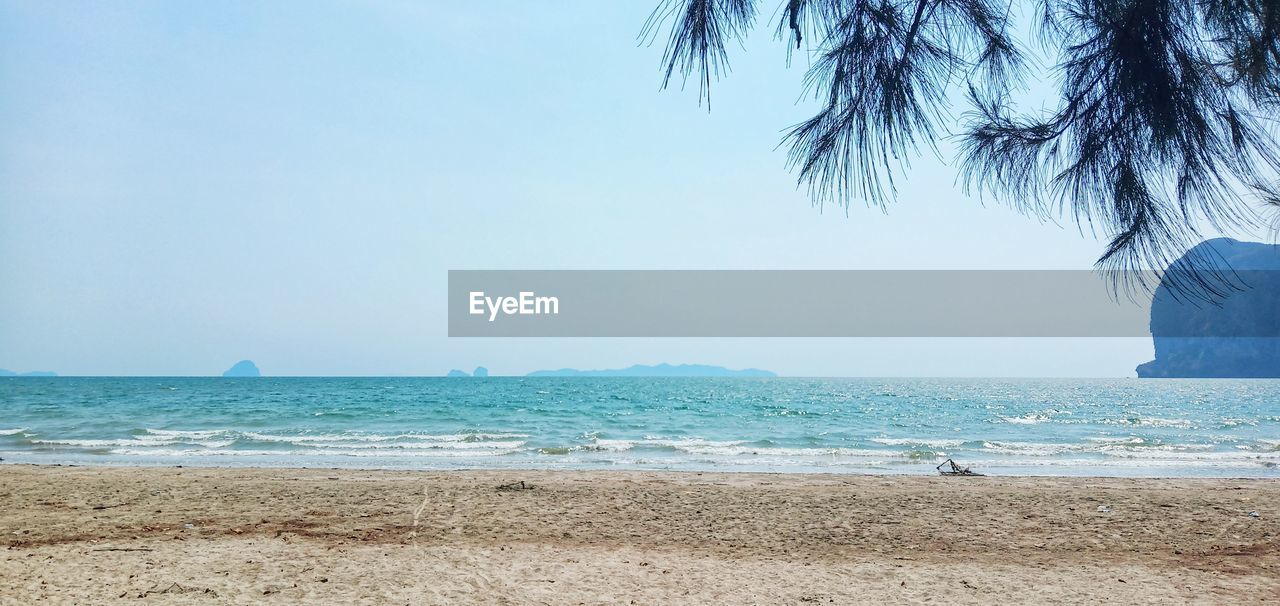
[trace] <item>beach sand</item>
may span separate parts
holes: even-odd
[[[502,471],[410,472],[297,469],[57,467],[0,465],[0,603],[174,604],[263,603],[514,604],[631,604],[1068,603],[1100,602],[1261,603],[1280,601],[1280,480],[1002,478],[710,473]],[[497,486],[520,481],[533,488],[501,490]]]

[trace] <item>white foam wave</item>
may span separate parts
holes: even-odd
[[[835,447],[811,447],[793,448],[756,445],[744,440],[729,440],[719,441],[694,438],[673,439],[652,437],[639,440],[604,439],[594,438],[592,444],[574,448],[573,450],[614,452],[625,452],[640,448],[668,448],[689,455],[720,458],[767,455],[772,457],[829,459],[836,457],[893,457],[914,458],[921,455],[910,451],[895,453],[876,450]]]
[[[402,440],[427,440],[441,442],[478,442],[519,438],[527,438],[529,434],[515,433],[483,433],[437,434],[404,433],[396,434],[354,434],[350,433],[285,435],[244,432],[242,436],[257,441],[291,443],[313,443],[318,442],[333,443],[388,442]]]
[[[1090,437],[1086,438],[1087,441],[1100,444],[1114,444],[1118,445],[1122,444],[1137,445],[1146,444],[1147,442],[1144,438],[1133,436],[1125,437]]]
[[[203,446],[209,448],[219,448],[228,446],[234,443],[234,440],[187,440],[165,439],[116,439],[86,440],[70,439],[68,440],[32,440],[32,444],[51,446],[65,446],[79,448],[141,447],[151,447],[181,445]]]
[[[983,443],[983,452],[1002,454],[1024,457],[1060,457],[1064,455],[1097,454],[1113,458],[1183,460],[1273,458],[1280,459],[1280,451],[1274,455],[1255,453],[1243,453],[1236,451],[1216,451],[1216,446],[1212,444],[1157,444],[1139,443],[1050,444],[1046,443],[1012,442],[987,441]]]
[[[1149,417],[1141,417],[1137,418],[1113,419],[1107,419],[1100,422],[1104,424],[1170,428],[1191,428],[1195,425],[1193,421],[1186,419],[1173,419]]]
[[[695,437],[653,435],[627,439],[604,439],[588,432],[574,446],[554,449],[576,461],[620,463],[624,460],[646,461],[646,466],[715,465],[789,468],[919,466],[953,455],[968,466],[1042,466],[1050,469],[1097,466],[1247,468],[1261,464],[1271,469],[1280,464],[1280,439],[1262,438],[1249,439],[1203,437],[1204,443],[1170,443],[1150,436],[1124,435],[1085,437],[1070,443],[1004,440],[971,442],[957,438],[901,437],[872,438],[866,449],[808,444],[797,447],[776,445],[766,440],[713,440]],[[87,449],[94,456],[106,455],[149,457],[269,457],[274,460],[339,459],[346,457],[461,461],[465,459],[512,455],[536,456],[542,450],[529,445],[529,434],[513,432],[463,433],[374,433],[333,431],[316,433],[303,431],[247,432],[224,429],[180,430],[149,429],[128,437],[96,439],[32,439],[39,452],[66,453]],[[1182,419],[1130,419],[1130,424],[1179,424]],[[0,435],[17,435],[26,429],[0,430]],[[1122,434],[1141,430],[1118,430]]]
[[[1066,469],[1093,468],[1148,468],[1159,469],[1163,468],[1180,469],[1242,469],[1254,466],[1276,467],[1276,461],[1258,457],[1206,457],[1195,458],[1104,458],[1094,459],[1072,458],[1038,459],[1029,458],[1009,459],[980,459],[966,460],[965,464],[976,469],[1007,467],[1033,467]]]
[[[498,441],[476,442],[444,441],[414,441],[410,442],[379,443],[339,442],[308,442],[306,447],[319,449],[396,450],[430,449],[465,450],[508,449],[518,449],[524,445],[525,441]]]
[[[1046,415],[1036,414],[1029,414],[1019,417],[1000,417],[1003,422],[1013,424],[1022,424],[1026,425],[1035,424],[1050,420],[1050,417]]]
[[[517,453],[519,449],[501,450],[413,450],[379,449],[361,450],[357,449],[343,450],[255,450],[211,449],[205,450],[120,448],[108,451],[108,454],[126,456],[159,457],[241,457],[249,456],[266,457],[374,457],[397,458],[419,457],[423,458],[444,457],[464,457],[499,456]]]
[[[881,444],[895,446],[920,446],[930,448],[954,448],[962,446],[965,442],[964,440],[954,439],[935,439],[913,438],[874,438],[870,441]]]
[[[1252,419],[1234,418],[1225,418],[1221,419],[1221,423],[1224,427],[1229,428],[1235,427],[1243,425],[1250,426],[1258,426],[1258,421]]]
[[[144,430],[149,434],[155,436],[174,438],[192,438],[196,439],[209,438],[230,432],[226,430],[217,429],[213,430],[171,430],[151,429],[149,428]]]
[[[905,457],[907,454],[887,453],[882,451],[846,448],[793,448],[771,447],[733,446],[721,447],[693,447],[680,450],[694,455],[724,457],[736,457],[746,455],[765,455],[777,457],[826,459],[844,457],[874,458],[895,457]]]
[[[669,448],[688,451],[691,449],[710,448],[735,447],[748,443],[742,440],[716,441],[697,438],[688,438],[674,439],[648,436],[643,439],[633,440],[592,438],[592,444],[586,447],[587,450],[620,451],[631,450],[638,447],[643,448]]]
[[[344,433],[281,435],[225,430],[169,430],[147,429],[145,433],[129,438],[91,439],[33,439],[32,444],[46,447],[88,449],[127,449],[139,452],[156,452],[166,447],[184,446],[211,449],[225,449],[243,441],[276,443],[311,448],[318,452],[337,450],[377,450],[422,451],[458,450],[471,452],[516,450],[525,445],[525,441],[517,439],[528,434],[508,433],[471,433],[438,435],[414,433],[392,434],[348,434]],[[302,452],[297,449],[287,450],[281,448],[281,452]],[[238,452],[254,452],[252,448],[238,450]],[[180,452],[191,453],[192,449],[184,449]]]
[[[585,450],[616,451],[625,451],[633,449],[637,441],[629,440],[595,439],[592,444],[581,448]]]

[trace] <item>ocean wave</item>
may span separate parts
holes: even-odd
[[[880,458],[888,457],[921,458],[933,457],[938,454],[930,450],[910,449],[897,452],[831,446],[797,447],[781,447],[768,440],[709,440],[698,438],[685,438],[677,439],[653,437],[635,440],[594,438],[591,444],[569,447],[569,451],[624,452],[651,450],[664,450],[678,454],[705,457],[728,458],[750,455],[764,455],[791,458],[873,457]],[[558,453],[562,448],[554,448]]]
[[[834,447],[830,448],[815,447],[803,448],[731,446],[708,446],[706,447],[686,447],[679,450],[694,455],[732,457],[747,455],[765,455],[787,457],[817,457],[821,458],[842,457],[878,457],[892,456],[894,455],[883,451]],[[900,456],[909,456],[904,453]]]
[[[12,429],[0,429],[0,436],[7,436],[20,434],[26,431],[26,428],[14,428]]]
[[[1018,417],[1007,417],[1003,416],[999,417],[1004,423],[1026,425],[1038,424],[1047,421],[1051,420],[1051,416],[1040,414],[1028,414]]]
[[[474,451],[497,450],[518,450],[526,443],[521,441],[465,442],[432,442],[416,441],[412,442],[381,444],[355,443],[327,443],[323,442],[307,443],[307,447],[316,452],[323,452],[337,450],[394,450],[434,451],[443,450]],[[174,446],[188,446],[212,449],[224,449],[240,442],[236,440],[160,441],[117,439],[119,440],[33,440],[32,444],[43,446],[66,447],[81,449],[128,448],[138,452],[151,451]],[[279,449],[271,452],[304,452],[299,449]]]
[[[1102,444],[1121,444],[1136,445],[1147,444],[1148,442],[1145,438],[1134,436],[1127,436],[1125,437],[1086,437],[1085,439],[1090,442]]]
[[[1206,457],[1229,458],[1238,455],[1235,451],[1216,451],[1218,445],[1197,443],[1175,444],[1156,443],[1144,441],[1136,443],[1132,442],[1108,443],[1068,444],[1019,442],[985,441],[982,452],[987,452],[1028,457],[1059,457],[1072,454],[1093,454],[1121,458],[1161,458],[1173,460]]]
[[[480,461],[503,456],[525,457],[505,461],[537,460],[549,465],[626,465],[625,461],[645,461],[644,465],[675,468],[689,465],[818,470],[825,467],[845,469],[926,469],[949,455],[970,466],[1067,468],[1101,466],[1144,468],[1248,468],[1259,464],[1271,470],[1280,464],[1280,439],[1233,436],[1227,433],[1198,435],[1199,442],[1141,434],[1143,429],[1116,430],[1120,435],[1077,436],[1070,442],[1007,439],[966,440],[954,437],[929,437],[925,430],[916,437],[880,437],[859,439],[847,432],[750,439],[713,439],[681,435],[682,429],[637,437],[599,432],[582,433],[558,442],[516,431],[398,432],[325,431],[284,429],[252,431],[224,429],[132,429],[127,436],[106,436],[94,439],[82,434],[63,437],[38,435],[23,429],[8,429],[0,435],[23,436],[5,440],[41,456],[189,458],[208,457],[266,457],[291,464],[322,465],[321,461],[395,459],[397,465],[433,465],[487,465]],[[1179,419],[1132,418],[1131,423],[1179,423]],[[987,432],[991,437],[1031,432]]]
[[[156,452],[166,447],[191,447],[177,450],[190,454],[197,448],[243,452],[253,452],[255,444],[277,444],[282,447],[270,452],[305,452],[300,447],[320,452],[339,450],[387,450],[420,452],[450,450],[474,452],[489,451],[514,451],[525,445],[525,440],[518,439],[528,434],[503,433],[424,434],[420,433],[384,434],[340,433],[283,435],[227,430],[173,430],[143,429],[130,438],[72,439],[45,438],[29,440],[30,445],[44,449],[127,449],[131,452]]]
[[[1001,423],[1019,425],[1035,425],[1045,423],[1071,425],[1087,425],[1091,424],[1136,427],[1173,428],[1191,429],[1197,427],[1196,422],[1189,419],[1176,418],[1142,417],[1105,418],[1097,419],[1075,418],[1066,418],[1054,415],[1067,414],[1062,411],[1055,410],[1047,412],[1028,413],[1020,416],[999,416],[996,422]],[[1248,422],[1242,419],[1230,419],[1231,423],[1224,422],[1224,426],[1229,427]]]
[[[292,457],[303,458],[312,457],[321,458],[330,457],[397,458],[420,457],[424,458],[443,457],[483,457],[500,456],[518,453],[520,449],[498,450],[411,450],[379,449],[363,450],[357,449],[343,450],[275,450],[216,449],[198,450],[176,449],[151,449],[117,448],[106,452],[112,455],[148,457],[242,457],[250,456],[265,457]]]
[[[1102,424],[1113,425],[1142,426],[1148,427],[1191,428],[1195,427],[1195,423],[1187,419],[1173,419],[1149,417],[1132,417],[1134,418],[1111,419],[1105,419],[1097,422]]]
[[[929,448],[956,448],[964,445],[968,442],[958,439],[937,439],[915,438],[874,438],[870,441],[880,444],[894,446],[923,446]]]
[[[325,442],[331,443],[370,442],[388,442],[402,440],[427,440],[441,442],[478,442],[522,438],[527,438],[529,434],[504,432],[494,433],[423,434],[419,433],[380,434],[358,433],[308,434],[283,435],[253,432],[243,432],[243,436],[253,440],[265,442],[300,443]]]
[[[77,448],[93,449],[117,447],[154,447],[180,445],[200,446],[210,448],[220,448],[229,446],[235,442],[234,440],[207,440],[143,439],[79,439],[57,440],[41,439],[29,441],[34,445],[47,446],[63,446]]]
[[[146,434],[163,437],[178,438],[191,438],[198,439],[209,438],[232,432],[228,430],[217,429],[213,430],[167,430],[146,428],[142,430]]]
[[[659,449],[685,451],[701,448],[724,448],[735,447],[748,443],[742,440],[716,441],[694,438],[672,439],[648,436],[642,439],[606,439],[591,437],[592,444],[577,446],[583,450],[591,450],[620,452],[638,449]]]
[[[1075,458],[1040,459],[1027,458],[1015,459],[980,459],[966,460],[965,464],[977,470],[985,469],[1030,467],[1056,469],[1119,468],[1146,469],[1243,469],[1254,466],[1269,469],[1280,469],[1276,459],[1231,456],[1219,457],[1206,456],[1198,458],[1099,458],[1095,459]]]
[[[1228,429],[1244,425],[1247,426],[1258,426],[1258,420],[1239,418],[1224,418],[1220,420],[1220,428]]]
[[[525,441],[497,441],[477,442],[455,441],[423,441],[419,440],[406,442],[378,442],[374,443],[362,442],[305,442],[306,448],[319,449],[388,450],[492,450],[518,449],[524,445]]]

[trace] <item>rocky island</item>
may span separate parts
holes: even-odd
[[[261,377],[260,371],[253,361],[249,360],[241,360],[226,371],[222,373],[222,377]]]
[[[1154,294],[1150,324],[1156,359],[1136,367],[1137,376],[1144,378],[1280,378],[1280,246],[1220,238],[1202,242],[1172,264]],[[1197,271],[1201,275],[1217,270],[1223,283],[1220,294],[1209,300],[1180,291],[1169,282]]]

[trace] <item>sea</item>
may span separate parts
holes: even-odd
[[[0,464],[262,466],[416,469],[571,469],[930,474],[947,458],[986,475],[1010,475],[1280,478],[1280,380],[710,378],[23,378],[0,378]]]

